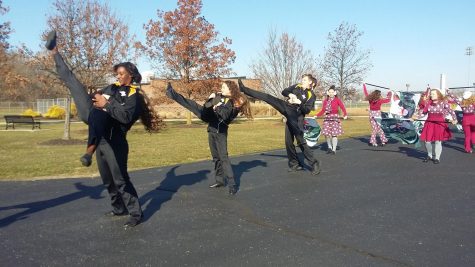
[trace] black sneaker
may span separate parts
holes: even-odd
[[[80,159],[81,162],[83,166],[89,167],[92,163],[92,155],[88,154],[84,154]]]
[[[435,164],[439,164],[440,162],[440,160],[436,159],[432,162]]]
[[[229,186],[229,192],[228,190],[229,195],[234,195],[236,194],[238,190],[236,185],[231,185],[233,186]]]
[[[49,50],[53,50],[56,46],[56,40],[57,38],[56,31],[52,31],[47,34],[46,42],[45,47]]]
[[[105,217],[111,217],[109,218],[116,217],[120,217],[128,215],[128,213],[127,212],[119,213],[115,213],[114,211],[110,211],[104,214]]]
[[[424,164],[425,163],[429,161],[433,159],[429,157],[425,157],[423,160]]]
[[[129,229],[134,227],[141,223],[142,219],[142,217],[138,218],[134,217],[130,217],[124,225],[125,230],[126,229]]]
[[[245,87],[243,84],[241,79],[238,79],[238,85],[241,92],[243,87],[244,89]]]
[[[223,187],[224,185],[224,184],[220,182],[216,182],[213,184],[209,185],[209,188],[216,188]]]
[[[334,151],[331,149],[327,149],[327,150],[326,154],[330,154]]]
[[[168,82],[166,89],[166,96],[173,99],[173,88],[170,82]]]
[[[288,168],[288,172],[293,172],[302,171],[303,169],[303,167],[299,165],[294,165],[296,166],[292,166]]]
[[[320,165],[318,160],[317,160],[313,163],[312,168],[312,174],[315,175],[316,175],[320,174],[321,170]]]

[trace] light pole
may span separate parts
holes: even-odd
[[[406,91],[407,93],[410,86],[410,84],[408,83],[406,83]]]
[[[468,57],[468,85],[470,85],[470,58],[473,53],[473,48],[471,47],[467,47],[466,50],[465,56],[466,54]]]

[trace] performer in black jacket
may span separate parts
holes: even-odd
[[[147,129],[157,131],[162,124],[158,117],[153,117],[155,113],[148,105],[146,96],[136,87],[131,82],[141,82],[141,76],[134,64],[126,62],[115,65],[114,69],[118,82],[110,85],[101,90],[103,94],[111,96],[107,99],[102,95],[98,94],[92,100],[85,88],[65,63],[56,46],[56,32],[51,32],[48,36],[46,47],[53,52],[57,72],[68,88],[76,104],[80,119],[86,123],[105,119],[109,119],[107,128],[101,132],[106,133],[98,139],[96,156],[99,172],[103,182],[107,189],[111,199],[112,211],[105,214],[109,216],[123,216],[129,214],[129,220],[123,225],[127,228],[133,227],[140,223],[143,216],[137,193],[131,181],[127,170],[128,150],[128,144],[126,137],[127,132],[139,117]],[[98,112],[106,112],[108,116],[98,118],[94,116]],[[99,124],[90,127],[105,127]]]
[[[184,97],[173,89],[170,83],[168,83],[166,94],[167,96],[195,114],[199,118],[208,124],[207,128],[209,145],[215,166],[215,183],[211,184],[209,188],[216,188],[224,186],[228,184],[230,196],[236,194],[238,189],[234,177],[230,161],[228,157],[227,144],[228,126],[236,117],[240,113],[251,119],[252,117],[249,103],[246,96],[240,93],[239,89],[236,83],[231,81],[223,81],[220,94],[212,93],[207,101],[203,106],[190,99]]]
[[[286,118],[285,139],[285,143],[289,167],[289,172],[303,170],[302,164],[298,160],[296,150],[294,144],[294,139],[297,139],[297,144],[310,164],[312,168],[312,174],[317,175],[321,172],[319,160],[315,159],[311,150],[306,143],[303,137],[303,126],[305,117],[314,107],[316,96],[311,90],[316,87],[317,80],[310,74],[303,74],[301,83],[288,87],[282,91],[282,95],[289,98],[287,100],[283,100],[268,94],[247,88],[243,85],[241,80],[238,81],[240,89],[243,93],[247,95],[263,101],[269,104],[282,114]]]

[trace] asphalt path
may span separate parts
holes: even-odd
[[[322,165],[322,173],[313,177],[307,164],[306,171],[287,173],[287,161],[284,149],[231,158],[233,168],[239,183],[239,192],[234,196],[229,196],[226,189],[211,189],[207,186],[213,182],[212,162],[208,161],[130,172],[132,179],[138,191],[145,215],[144,223],[130,230],[124,230],[122,226],[126,218],[108,218],[102,215],[110,209],[108,196],[99,179],[83,178],[35,181],[0,182],[0,266],[7,266],[294,266],[475,266],[475,154],[463,153],[463,136],[457,133],[454,139],[444,144],[440,164],[423,163],[424,152],[421,148],[395,143],[375,148],[367,146],[367,137],[343,140],[336,155],[327,155],[323,146],[313,150]]]

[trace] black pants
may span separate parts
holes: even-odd
[[[208,137],[209,145],[214,164],[215,178],[216,182],[224,184],[228,183],[230,187],[236,185],[232,168],[228,155],[227,146],[227,132],[225,133],[208,132]]]
[[[110,141],[103,138],[99,143],[96,151],[96,155],[98,167],[102,180],[108,191],[113,209],[114,213],[120,214],[121,213],[128,212],[133,217],[140,219],[142,215],[142,212],[137,193],[131,181],[127,171],[128,149],[128,144],[125,137]],[[122,130],[113,130],[117,132]]]
[[[231,186],[235,186],[235,180],[231,164],[229,160],[227,148],[227,132],[222,133],[210,131],[208,131],[208,140],[210,149],[214,164],[215,178],[216,182],[225,184],[227,183]],[[180,94],[173,90],[171,93],[171,98],[184,107],[196,115],[197,117],[206,122],[210,121],[214,115],[212,108],[205,108],[194,101],[184,97]]]
[[[111,131],[110,140],[105,140],[104,138],[100,141],[96,151],[96,157],[99,171],[101,178],[109,193],[111,200],[113,211],[117,213],[128,211],[131,216],[138,218],[142,216],[142,212],[136,191],[130,180],[127,170],[128,149],[128,145],[125,134],[118,126]],[[87,93],[85,88],[67,66],[59,53],[55,53],[54,58],[58,74],[65,83],[69,90],[75,102],[80,117],[87,125],[89,115],[94,108],[90,97]]]
[[[317,161],[314,157],[313,153],[306,143],[303,137],[303,124],[304,116],[288,103],[283,100],[268,94],[244,87],[241,88],[243,93],[250,96],[263,101],[269,104],[282,114],[286,118],[285,139],[285,144],[288,160],[289,167],[293,167],[300,164],[298,160],[297,153],[294,144],[294,140],[298,141],[296,145],[300,148],[308,162],[312,165]]]

